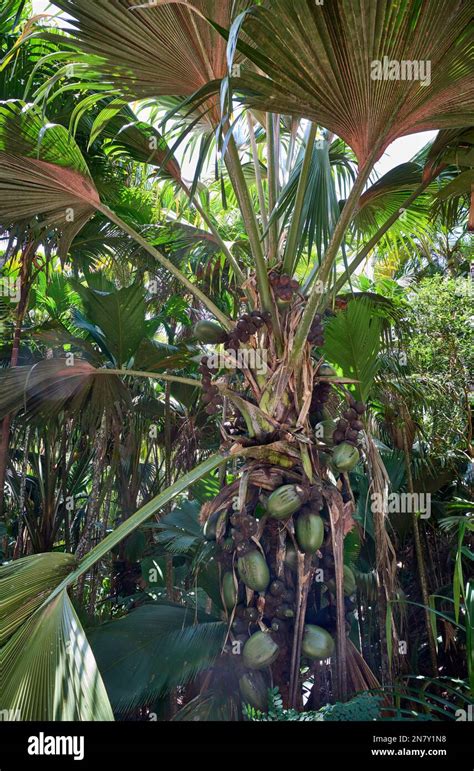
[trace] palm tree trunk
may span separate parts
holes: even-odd
[[[23,556],[23,540],[24,524],[23,517],[26,493],[26,481],[28,465],[29,444],[31,427],[27,426],[24,439],[24,447],[21,470],[20,479],[19,505],[18,522],[18,529],[17,538],[13,555],[13,559],[17,559]]]
[[[86,519],[80,539],[75,554],[77,560],[81,561],[91,547],[92,530],[98,516],[100,501],[100,489],[102,473],[103,461],[105,453],[106,439],[106,416],[104,412],[102,416],[100,427],[97,433],[94,444],[94,456],[92,472],[92,486],[86,513]],[[77,594],[78,599],[81,600],[84,591],[85,579],[85,572],[78,581]]]
[[[425,622],[432,672],[435,678],[438,674],[438,669],[436,648],[431,625],[431,616],[427,575],[425,562],[416,512],[412,512],[412,524],[419,576],[420,585],[424,607]],[[408,489],[412,496],[414,492],[413,478],[411,470],[410,457],[405,427],[402,424],[402,432],[404,449],[405,463],[407,475]]]
[[[23,322],[26,311],[30,285],[30,279],[31,253],[34,246],[34,242],[28,241],[23,248],[21,256],[20,283],[21,283],[19,304],[18,304],[12,349],[10,363],[10,367],[14,367],[18,365],[21,334]],[[4,492],[9,445],[11,421],[11,415],[6,415],[2,422],[0,445],[0,519],[2,518],[4,509]]]
[[[170,384],[166,382],[165,391],[165,417],[164,425],[165,453],[165,484],[167,488],[171,485],[171,425],[170,420],[171,416],[170,407]],[[167,594],[170,601],[174,601],[174,573],[172,556],[168,554],[166,557],[166,580]]]

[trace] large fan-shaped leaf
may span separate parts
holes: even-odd
[[[225,28],[230,26],[233,12],[237,13],[249,3],[242,0],[198,0],[188,3],[138,3],[132,0],[70,0],[58,0],[57,5],[68,14],[68,33],[72,34],[81,51],[94,57],[86,61],[130,98],[154,97],[159,95],[190,96],[211,81],[220,80],[226,73],[226,42],[205,19],[209,17]],[[220,119],[218,100],[214,97],[199,109],[207,123],[215,127]]]
[[[327,0],[322,4],[309,0],[273,0],[269,5],[254,6],[246,16],[243,27],[252,45],[239,44],[239,49],[257,64],[264,76],[245,69],[234,82],[253,105],[275,112],[305,116],[333,131],[350,145],[362,164],[370,157],[379,157],[387,146],[398,136],[429,129],[471,125],[474,106],[474,62],[469,53],[472,4],[461,0],[439,0],[435,3],[416,0],[376,0]],[[388,74],[382,70],[393,62]]]
[[[88,171],[87,166],[74,140],[64,127],[44,123],[42,116],[35,107],[23,105],[18,102],[0,103],[0,196],[0,227],[9,230],[15,222],[28,223],[40,215],[48,225],[58,227],[61,233],[60,254],[64,256],[72,239],[97,209],[130,236],[172,274],[213,313],[226,328],[230,328],[230,321],[218,307],[169,260],[115,213],[101,203]]]
[[[19,719],[100,720],[113,718],[95,660],[65,590],[111,549],[132,533],[144,522],[201,477],[226,462],[227,456],[216,454],[204,461],[145,505],[90,551],[77,567],[64,555],[57,557],[56,569],[51,566],[51,581],[46,586],[37,573],[45,574],[46,561],[51,555],[41,555],[43,559],[28,557],[0,570],[0,633],[7,642],[0,650],[0,709],[19,710]],[[182,662],[181,676],[191,677],[209,662],[209,656],[217,655],[217,635],[222,645],[224,625],[209,624],[209,630],[196,627],[196,635],[204,642],[195,649],[192,640],[194,627],[168,637],[168,644],[176,644],[181,652],[176,659]],[[185,657],[190,650],[197,650],[198,659],[193,661]],[[160,688],[178,674],[174,669],[173,674],[162,679]],[[196,617],[193,611],[187,610],[187,618],[190,625]],[[33,614],[26,617],[19,604],[23,603]],[[185,617],[181,616],[178,628],[186,626]],[[27,584],[31,586],[31,597],[24,592]],[[18,599],[13,597],[18,585]]]
[[[127,711],[136,706],[152,700],[166,688],[183,684],[194,678],[197,673],[210,666],[221,651],[226,632],[226,625],[205,614],[196,613],[194,609],[170,604],[150,604],[141,607],[122,618],[99,627],[88,635],[114,709],[119,712]]]
[[[50,227],[58,228],[60,232],[60,255],[64,257],[71,240],[92,215],[100,201],[86,164],[74,139],[63,126],[45,123],[39,110],[30,107],[18,101],[0,102],[0,224],[7,228],[18,221],[29,222],[39,216]]]
[[[422,169],[417,163],[410,162],[399,165],[385,174],[365,191],[360,198],[358,208],[353,221],[353,225],[356,230],[366,236],[376,232],[382,226],[389,216],[399,212],[404,203],[413,191],[421,185]],[[401,227],[412,234],[426,227],[429,217],[429,206],[432,199],[427,189],[405,212],[403,217],[394,224],[392,232],[397,232]]]
[[[66,591],[62,590],[51,602],[44,604],[48,596],[74,568],[75,561],[72,555],[48,553],[22,559],[0,569],[0,639],[2,643],[0,650],[0,710],[8,712],[12,720],[113,720],[113,715],[101,676],[89,645]]]
[[[57,583],[70,573],[75,564],[75,560],[72,555],[59,553],[33,555],[27,559],[21,559],[2,567],[0,573],[0,645],[4,644],[7,640],[18,628],[44,601]]]
[[[116,374],[108,374],[107,370],[98,370],[85,361],[76,357],[72,359],[50,359],[39,362],[33,366],[23,366],[0,370],[0,416],[4,416],[25,408],[28,416],[46,421],[64,410],[74,414],[84,413],[84,419],[88,419],[91,423],[97,423],[104,410],[108,412],[119,403],[129,402],[129,393]]]

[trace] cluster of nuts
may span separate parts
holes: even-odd
[[[269,280],[276,298],[284,302],[290,302],[293,298],[294,293],[299,291],[300,287],[298,281],[285,274],[280,275],[275,271],[270,271],[269,276]]]
[[[310,409],[310,414],[312,414],[321,411],[328,399],[331,391],[331,383],[327,381],[322,381],[317,383],[313,389],[311,402]]]
[[[324,344],[324,329],[322,323],[322,318],[320,314],[316,314],[311,325],[307,338],[308,342],[315,346],[320,347]]]
[[[252,536],[256,535],[258,528],[258,522],[256,518],[249,514],[235,512],[230,518],[230,522],[232,526],[231,535],[237,555],[242,556],[255,547],[251,540]]]
[[[202,403],[205,404],[205,412],[209,415],[213,415],[217,414],[222,406],[222,400],[218,388],[212,384],[212,376],[215,372],[215,369],[210,366],[208,357],[202,357],[198,370],[202,376],[202,391],[203,391],[201,399]]]
[[[234,328],[229,334],[224,346],[228,350],[238,350],[240,343],[247,343],[252,335],[253,335],[266,323],[270,320],[271,316],[269,312],[257,310],[255,310],[248,314],[244,314],[237,322]]]
[[[273,632],[282,632],[286,631],[287,625],[287,620],[294,617],[294,612],[295,592],[291,588],[287,587],[283,581],[279,579],[275,579],[270,584],[265,596],[265,617],[271,619],[271,627]]]
[[[335,430],[333,434],[333,438],[334,444],[339,444],[345,442],[356,446],[358,439],[358,434],[364,427],[360,419],[361,415],[365,412],[366,406],[363,402],[355,400],[350,393],[348,397],[349,407],[343,413],[342,417],[338,422]]]
[[[323,509],[324,505],[324,501],[321,493],[319,489],[315,487],[312,487],[309,494],[309,499],[307,503],[300,508],[299,514],[317,514]]]

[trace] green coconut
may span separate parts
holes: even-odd
[[[255,550],[246,554],[238,559],[237,564],[239,575],[244,584],[249,588],[255,591],[261,592],[265,591],[270,581],[270,572],[266,560],[259,551]]]
[[[275,661],[279,654],[279,647],[268,632],[259,631],[252,635],[244,645],[242,654],[244,665],[251,670],[258,670],[263,669],[269,666]]]
[[[227,333],[221,326],[214,322],[207,320],[201,320],[194,325],[193,332],[195,337],[203,344],[217,344],[225,342],[227,338]]]
[[[298,517],[295,525],[296,537],[300,550],[307,554],[315,554],[322,544],[324,539],[324,523],[322,519],[319,515],[309,512],[301,512]]]
[[[352,470],[357,464],[360,458],[359,453],[356,447],[346,442],[343,442],[335,447],[332,457],[332,461],[335,468],[340,472],[347,472]]]
[[[315,625],[307,624],[304,628],[304,632],[302,640],[302,655],[314,660],[320,660],[329,658],[333,653],[335,646],[334,640],[328,632],[323,628]]]

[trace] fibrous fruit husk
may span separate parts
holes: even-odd
[[[343,566],[344,582],[344,595],[348,597],[352,595],[356,591],[357,587],[356,580],[354,574],[352,570],[349,566],[345,565]],[[326,584],[329,589],[334,595],[336,591],[336,587],[334,579],[330,579]]]
[[[332,458],[332,462],[337,470],[347,472],[352,470],[357,464],[359,460],[359,453],[356,447],[346,442],[343,442],[335,447]]]
[[[245,644],[242,652],[244,665],[248,668],[254,670],[264,669],[269,666],[275,661],[279,654],[279,647],[268,632],[259,631],[252,635]]]
[[[322,519],[319,515],[306,511],[299,514],[295,524],[296,538],[301,551],[307,554],[315,554],[322,544],[324,539],[324,523]]]
[[[223,576],[222,581],[222,593],[224,604],[227,610],[232,610],[237,603],[238,595],[238,591],[235,580],[234,575],[232,571],[226,571]]]
[[[216,323],[208,320],[201,320],[194,325],[193,332],[195,337],[203,344],[217,344],[225,342],[227,335],[226,331]]]
[[[261,711],[266,711],[268,707],[267,686],[265,679],[261,672],[252,670],[243,674],[239,680],[239,688],[243,702]]]
[[[303,504],[302,488],[298,485],[294,484],[288,484],[277,488],[269,497],[267,507],[268,512],[273,518],[280,519],[284,519],[290,516],[298,510]]]
[[[318,371],[318,375],[320,376],[327,377],[331,377],[336,376],[337,373],[335,371],[328,363],[324,362],[319,366]]]
[[[329,658],[333,653],[335,645],[334,640],[328,632],[321,627],[307,623],[304,628],[304,632],[301,645],[302,655],[314,660],[319,660]]]
[[[237,564],[239,575],[244,584],[249,588],[255,591],[261,592],[265,591],[270,581],[270,574],[268,566],[265,559],[259,551],[253,550],[238,559]]]

